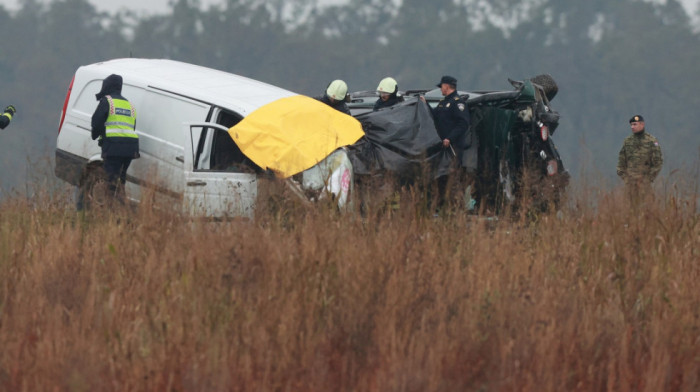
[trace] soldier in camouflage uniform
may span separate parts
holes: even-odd
[[[629,121],[633,134],[626,138],[620,151],[617,168],[617,173],[629,188],[636,189],[638,192],[640,187],[649,187],[656,177],[662,168],[663,160],[661,149],[657,139],[653,136],[646,132],[644,120],[641,115],[635,115]]]

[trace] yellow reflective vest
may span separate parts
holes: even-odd
[[[109,138],[114,137],[134,138],[139,139],[135,129],[136,113],[129,101],[121,99],[115,99],[108,95],[105,97],[109,104],[109,113],[105,123],[105,137]]]

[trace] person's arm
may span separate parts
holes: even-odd
[[[617,175],[624,181],[626,180],[627,172],[627,156],[625,146],[624,142],[619,154],[617,168]]]
[[[91,120],[91,134],[92,140],[98,139],[101,136],[105,136],[105,123],[109,113],[109,104],[106,99],[101,98]]]
[[[425,95],[420,95],[419,98],[425,104],[429,110],[433,119],[435,116],[435,110],[431,105],[427,103],[427,101],[424,96]]]
[[[663,163],[663,158],[661,148],[658,142],[654,140],[652,148],[651,166],[650,173],[650,181],[653,181],[658,175],[662,167]]]
[[[454,127],[450,131],[448,138],[451,144],[456,146],[459,140],[472,140],[467,133],[470,132],[470,118],[468,110],[464,102],[453,102],[454,104],[452,109],[453,115],[457,120]],[[460,147],[468,148],[469,144],[465,146],[457,146]]]
[[[341,102],[341,107],[340,105],[341,110],[339,110],[345,114],[350,115],[351,115],[351,111],[350,111],[348,106],[345,102]]]
[[[9,123],[11,122],[12,118],[16,112],[16,110],[13,105],[10,105],[6,107],[4,112],[0,115],[0,129],[2,129],[6,128]]]

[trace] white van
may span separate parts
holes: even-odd
[[[289,91],[244,77],[200,66],[170,60],[129,58],[112,60],[79,67],[68,90],[60,120],[56,151],[55,175],[71,184],[87,189],[102,165],[100,147],[91,138],[91,117],[97,105],[95,94],[99,92],[104,78],[111,74],[120,74],[123,78],[122,94],[134,105],[137,113],[136,128],[139,138],[141,157],[132,161],[127,174],[126,195],[128,199],[138,202],[145,187],[154,189],[159,198],[179,202],[194,215],[213,217],[240,216],[253,217],[257,192],[257,175],[252,164],[235,144],[227,131],[255,110],[278,99],[298,95]],[[320,184],[340,200],[347,200],[350,190],[346,184],[332,185],[323,179]],[[332,170],[342,170],[345,178],[352,175],[352,167],[344,152],[339,150],[333,159],[342,165],[334,165]],[[307,181],[305,177],[303,182],[318,187],[320,181]],[[326,178],[339,178],[337,173]],[[337,154],[343,155],[339,161]]]

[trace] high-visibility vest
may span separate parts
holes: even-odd
[[[105,137],[119,137],[134,138],[139,139],[135,129],[136,114],[132,105],[127,100],[119,99],[115,99],[108,95],[104,97],[108,100],[109,106],[109,114],[105,123]]]

